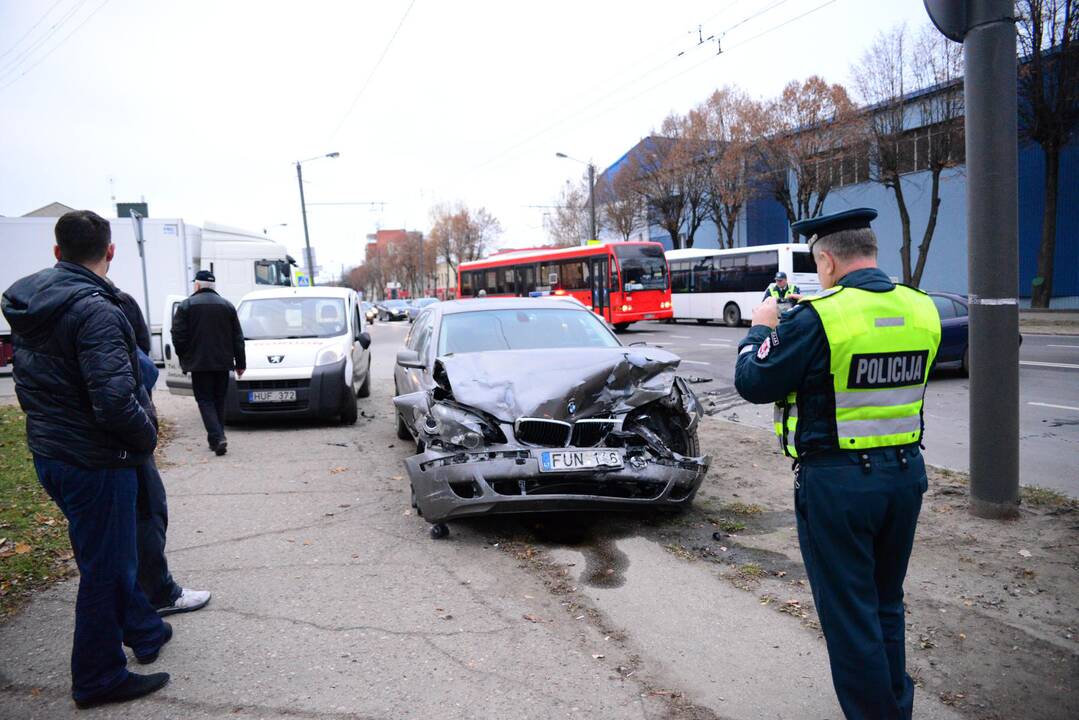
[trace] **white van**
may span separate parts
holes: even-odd
[[[283,287],[251,292],[244,296],[237,309],[245,337],[247,368],[242,378],[231,377],[226,407],[226,420],[232,422],[262,418],[283,418],[338,419],[345,424],[355,424],[358,414],[357,397],[367,397],[370,392],[370,337],[365,330],[365,320],[357,294],[352,289],[332,287]],[[180,370],[169,363],[169,388],[180,385],[173,376]]]

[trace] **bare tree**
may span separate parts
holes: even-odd
[[[855,130],[855,107],[844,87],[838,84],[829,84],[819,76],[811,76],[802,82],[792,81],[786,86],[779,97],[761,107],[761,114],[754,119],[754,133],[763,139],[756,144],[757,162],[763,171],[764,180],[777,200],[784,208],[789,222],[820,215],[828,194],[835,184],[834,173],[823,171],[822,163],[848,144]],[[792,233],[793,240],[798,241],[797,235]]]
[[[642,229],[647,222],[643,198],[636,188],[636,182],[631,168],[621,167],[605,186],[596,190],[602,200],[601,212],[606,226],[620,235],[624,241],[628,241],[635,230]]]
[[[957,166],[963,159],[964,142],[963,127],[962,52],[960,44],[951,43],[928,25],[913,39],[902,25],[879,35],[852,71],[857,89],[867,107],[861,128],[868,153],[868,176],[893,192],[900,218],[902,234],[900,253],[904,283],[920,286],[939,214],[941,176],[944,170]],[[917,249],[917,260],[912,262],[912,223],[903,185],[903,176],[917,171],[928,171],[930,176],[929,215]],[[853,150],[858,154],[852,161],[856,164],[862,162],[860,144],[855,141]],[[913,101],[907,96],[917,89],[922,91]]]
[[[460,262],[479,259],[502,231],[499,221],[483,207],[473,210],[460,203],[452,205],[438,205],[431,210],[432,228],[428,234],[431,241],[437,249],[438,258],[444,261],[454,273]]]
[[[582,240],[589,237],[591,228],[588,195],[587,175],[576,183],[567,180],[551,212],[546,215],[544,221],[545,228],[554,245],[561,247],[570,247],[582,244]]]
[[[706,184],[706,203],[709,216],[721,232],[719,240],[721,247],[734,247],[737,222],[749,195],[748,153],[751,138],[750,125],[756,111],[755,105],[738,87],[725,87],[714,92],[696,111],[699,121],[696,127],[702,146],[706,148],[705,180]]]
[[[634,185],[652,218],[669,233],[674,250],[684,247],[682,229],[686,211],[686,204],[682,177],[670,169],[669,160],[675,140],[652,135],[631,158],[630,171],[635,179]]]
[[[1076,44],[1079,16],[1076,0],[1017,0],[1016,5],[1020,48],[1030,60],[1020,68],[1019,85],[1019,111],[1026,137],[1040,145],[1045,155],[1045,195],[1037,273],[1033,283],[1031,306],[1038,308],[1049,308],[1053,281],[1060,158],[1062,149],[1073,137],[1079,122],[1079,48]]]

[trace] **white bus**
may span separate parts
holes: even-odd
[[[727,326],[737,326],[750,317],[753,308],[761,303],[766,290],[778,272],[785,272],[790,283],[799,287],[803,294],[815,293],[821,288],[812,256],[806,244],[773,244],[730,249],[688,249],[667,251],[666,256],[670,270],[672,301],[675,319],[695,319],[700,323],[721,319]]]

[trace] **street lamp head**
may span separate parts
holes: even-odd
[[[332,153],[328,153],[325,157],[330,158],[335,158],[339,157],[340,153],[338,152],[330,152]]]
[[[564,153],[560,152],[555,152],[556,157],[561,158],[568,159],[569,156]]]

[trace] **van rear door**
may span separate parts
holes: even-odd
[[[171,333],[172,321],[179,304],[185,300],[185,296],[179,295],[166,295],[162,321],[162,344],[166,378],[166,386],[171,393],[182,395],[193,395],[190,375],[182,371],[178,356],[173,346]]]

